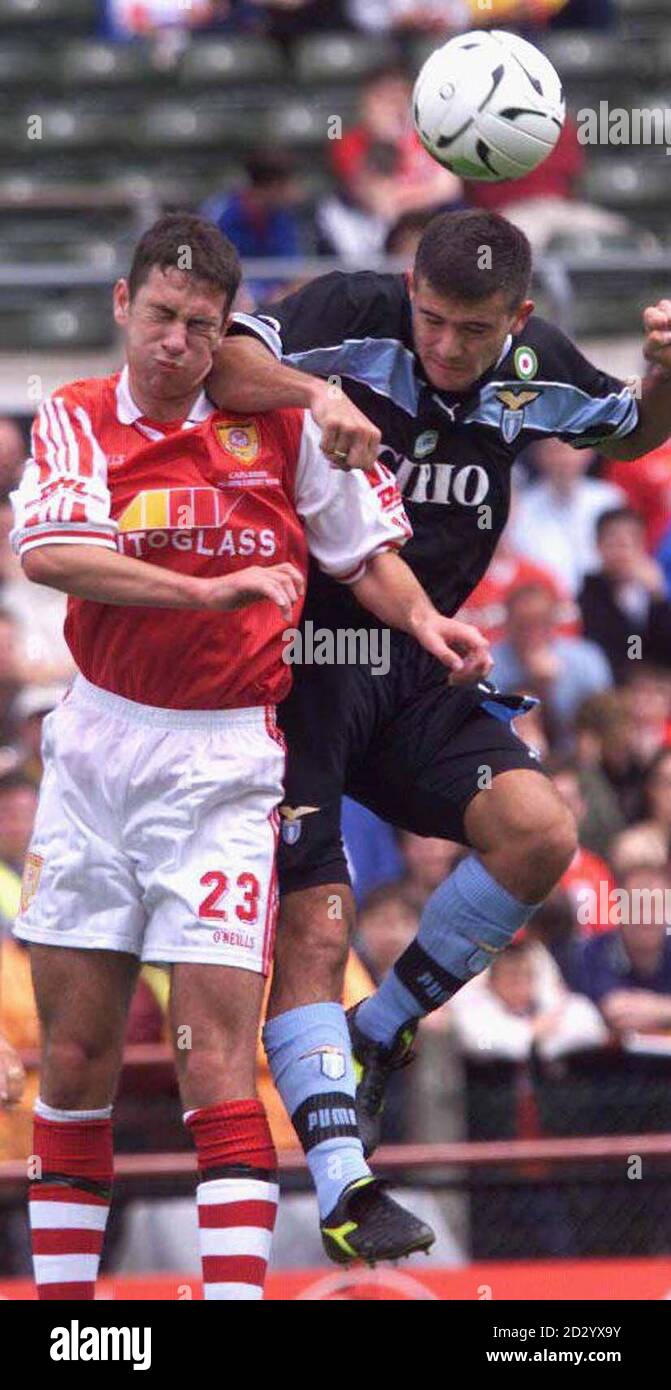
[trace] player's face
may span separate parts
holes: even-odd
[[[503,290],[477,302],[464,302],[455,297],[438,294],[426,280],[411,281],[411,300],[414,344],[425,373],[432,385],[444,391],[465,391],[496,363],[499,357],[508,334],[520,332],[534,308],[533,301],[526,301],[513,309]]]
[[[126,280],[117,282],[114,294],[115,319],[124,331],[131,381],[145,398],[157,401],[181,403],[196,392],[211,370],[213,354],[219,345],[228,320],[226,294],[174,266],[165,270],[155,265],[131,301]]]

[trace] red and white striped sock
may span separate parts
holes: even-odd
[[[204,1298],[210,1300],[254,1301],[262,1299],[279,1195],[276,1171],[277,1157],[264,1109],[258,1100],[249,1099],[223,1103],[188,1112],[184,1118],[196,1144],[201,1181],[197,1190],[200,1245],[203,1274]]]
[[[31,1180],[29,1207],[35,1280],[39,1300],[92,1300],[95,1296],[95,1286],[111,1197],[113,1170],[111,1108],[91,1111],[59,1111],[38,1100],[35,1106],[33,1137],[33,1154],[39,1161],[40,1175]]]

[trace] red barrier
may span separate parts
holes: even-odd
[[[325,1269],[270,1274],[265,1297],[272,1301],[567,1301],[657,1301],[671,1298],[671,1258],[652,1259],[512,1262],[492,1262],[469,1265],[456,1269],[384,1266],[375,1271],[359,1268],[352,1270]],[[201,1281],[192,1276],[175,1274],[120,1277],[100,1280],[99,1295],[100,1300],[125,1301],[156,1300],[185,1301],[202,1299]],[[0,1281],[0,1299],[27,1300],[35,1297],[31,1280]]]

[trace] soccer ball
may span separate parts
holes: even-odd
[[[565,118],[565,106],[560,78],[550,61],[532,44],[510,33],[494,30],[469,32],[449,41],[429,57],[418,75],[413,94],[413,112],[416,129],[425,148],[440,163],[465,179],[494,181],[519,178],[539,165],[551,152],[559,138]]]

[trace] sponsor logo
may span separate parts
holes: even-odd
[[[324,1107],[309,1112],[307,1122],[308,1135],[316,1129],[327,1129],[342,1127],[356,1126],[357,1122],[356,1113],[354,1107]]]
[[[20,913],[25,913],[36,894],[39,884],[44,861],[44,857],[29,851],[26,857],[21,887],[20,904]]]
[[[212,939],[215,944],[222,944],[246,950],[250,950],[254,949],[255,943],[254,937],[250,934],[235,930],[231,930],[224,928],[216,928],[212,934]]]
[[[258,555],[264,558],[270,558],[276,553],[277,545],[275,532],[268,527],[259,531],[251,527],[245,527],[238,531],[231,529],[202,528],[195,530],[151,530],[146,532],[120,533],[117,539],[117,547],[123,553],[139,558],[157,550],[167,549],[190,552],[206,557],[225,556],[232,558]]]
[[[314,1048],[302,1056],[301,1060],[314,1056],[318,1056],[320,1063],[320,1069],[323,1075],[334,1081],[340,1080],[345,1074],[346,1064],[344,1052],[335,1046],[331,1045],[322,1045]]]
[[[527,346],[520,346],[515,350],[514,357],[514,363],[515,371],[518,377],[523,380],[531,380],[536,377],[539,367],[537,356],[534,350]]]
[[[246,465],[251,464],[258,455],[260,446],[258,427],[253,421],[246,421],[233,423],[216,423],[215,432],[221,447],[229,453],[233,454]]]
[[[439,436],[437,431],[433,430],[424,431],[417,439],[414,448],[414,457],[421,459],[434,451],[437,445]]]

